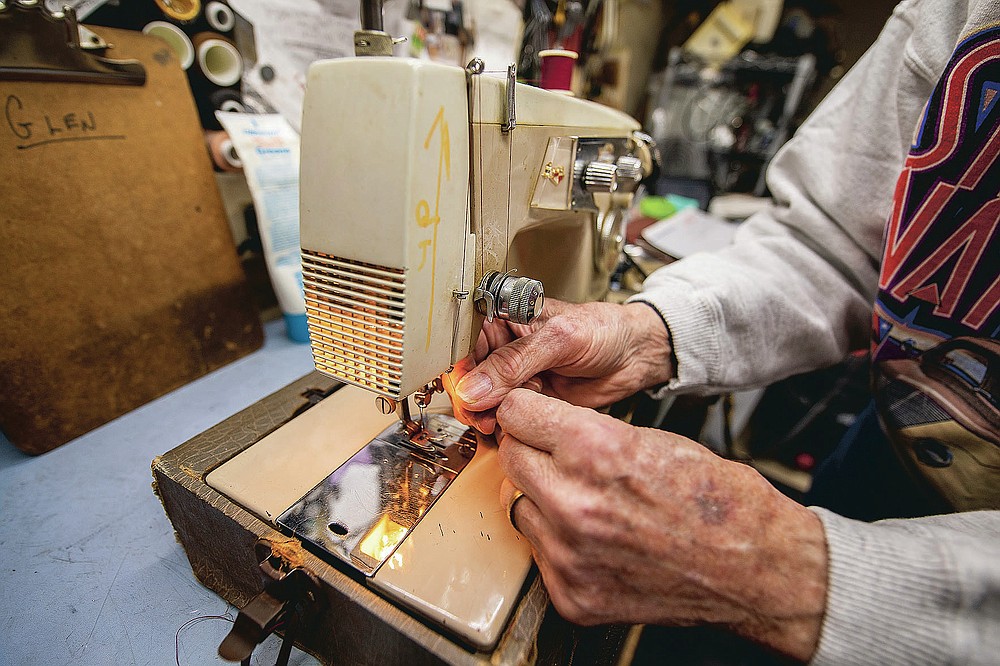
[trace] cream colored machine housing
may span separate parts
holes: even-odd
[[[543,281],[547,294],[577,302],[603,295],[610,267],[595,248],[601,235],[614,240],[614,215],[595,212],[621,210],[614,178],[616,164],[637,123],[613,110],[559,95],[447,67],[414,60],[367,58],[316,63],[310,68],[304,107],[301,159],[301,229],[304,287],[316,368],[349,384],[211,472],[207,483],[278,528],[297,534],[308,547],[326,539],[325,552],[363,572],[371,588],[429,619],[478,650],[492,650],[501,637],[532,565],[529,544],[511,527],[498,495],[503,478],[495,444],[485,438],[465,449],[462,469],[448,467],[463,454],[459,445],[444,449],[430,421],[402,423],[372,407],[372,393],[403,399],[438,376],[469,351],[484,319],[475,306],[476,289],[485,274],[512,270]],[[446,420],[451,417],[448,399],[439,393],[427,410]],[[516,92],[516,128],[508,128],[510,92]],[[618,165],[637,184],[637,171],[627,160]],[[292,527],[288,515],[305,516]],[[384,448],[387,437],[397,448]]]
[[[316,368],[341,380],[396,399],[411,395],[468,353],[483,321],[473,302],[476,288],[487,271],[512,271],[541,280],[547,295],[579,302],[604,295],[609,269],[595,261],[595,212],[546,209],[539,205],[535,190],[540,186],[555,188],[568,200],[574,179],[572,161],[562,164],[562,176],[541,177],[546,164],[552,163],[550,140],[578,137],[629,138],[638,125],[631,118],[608,108],[519,84],[516,88],[516,128],[503,132],[507,110],[505,81],[484,74],[474,75],[460,69],[411,59],[363,58],[315,63],[309,71],[303,117],[301,184],[301,237],[307,312]]]

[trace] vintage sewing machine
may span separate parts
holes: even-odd
[[[453,364],[470,353],[485,318],[527,323],[540,313],[545,295],[576,301],[602,298],[621,249],[623,217],[637,184],[651,170],[652,149],[632,119],[609,108],[516,83],[512,66],[498,79],[477,60],[464,69],[410,59],[360,57],[315,63],[309,70],[302,128],[301,229],[303,276],[313,356],[318,370],[346,385],[206,474],[206,484],[277,531],[300,540],[306,549],[476,653],[494,650],[523,591],[531,566],[530,546],[510,525],[498,495],[502,477],[493,440],[475,434],[453,418],[443,387]],[[357,38],[359,52],[388,48],[385,34],[368,26]]]

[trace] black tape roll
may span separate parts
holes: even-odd
[[[239,91],[233,88],[223,88],[211,90],[204,90],[195,96],[203,128],[210,130],[217,130],[222,129],[215,115],[215,111],[236,112],[243,112],[247,111]]]
[[[246,106],[243,104],[242,97],[239,92],[233,89],[221,89],[214,92],[210,97],[213,108],[218,111],[233,112],[247,112]]]

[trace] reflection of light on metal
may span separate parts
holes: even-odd
[[[403,565],[403,558],[402,553],[396,552],[388,561],[387,563],[391,571],[392,570],[401,569]]]
[[[435,497],[439,496],[447,486],[449,482],[448,479],[443,476],[441,476],[436,479],[432,491],[432,495]]]
[[[359,549],[362,553],[379,562],[384,561],[403,539],[406,535],[407,528],[390,519],[387,515],[383,515],[378,522],[360,542]],[[393,561],[399,558],[398,564],[402,566],[402,556],[398,553],[393,557]]]

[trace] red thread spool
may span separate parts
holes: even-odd
[[[549,49],[538,52],[541,60],[541,87],[548,90],[567,93],[571,93],[572,74],[578,56],[576,52],[560,49]]]

